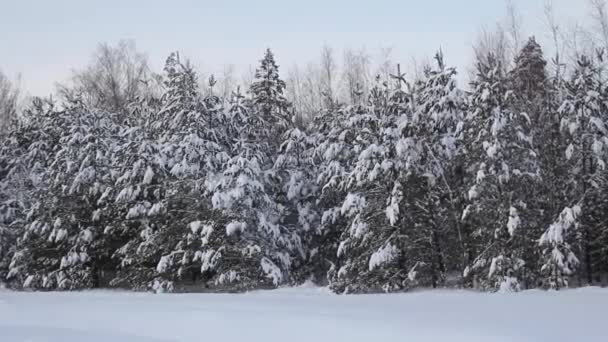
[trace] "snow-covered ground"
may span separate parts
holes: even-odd
[[[290,342],[360,341],[465,342],[511,342],[538,341],[543,342],[608,341],[608,289],[591,288],[556,292],[531,291],[515,294],[485,294],[462,291],[432,291],[387,295],[336,296],[318,288],[296,288],[243,294],[185,294],[163,295],[117,292],[45,293],[20,293],[0,290],[0,341],[5,342],[81,342],[239,341]]]

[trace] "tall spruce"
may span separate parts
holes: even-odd
[[[605,88],[602,78],[602,66],[596,64],[590,57],[582,56],[577,61],[572,77],[566,84],[565,98],[559,110],[561,117],[561,128],[564,139],[567,179],[565,186],[565,192],[570,203],[566,203],[566,207],[555,221],[542,236],[540,243],[544,254],[542,270],[545,275],[545,286],[555,288],[566,286],[570,277],[579,263],[583,265],[582,272],[585,281],[590,284],[594,281],[594,254],[592,243],[598,235],[603,226],[600,222],[602,216],[601,209],[605,202],[602,190],[605,185],[604,171],[606,162],[606,153],[607,133],[605,124],[607,111]]]
[[[467,222],[471,228],[470,235],[470,246],[477,256],[465,271],[465,277],[472,278],[483,289],[499,289],[503,291],[515,291],[520,289],[525,265],[523,232],[533,226],[534,209],[529,201],[528,192],[539,179],[539,170],[530,127],[532,123],[527,114],[510,111],[508,105],[509,97],[504,66],[491,54],[478,61],[477,74],[471,85],[472,90],[469,101],[470,106],[467,116],[467,147],[469,172],[476,176],[470,178],[468,193],[469,202],[462,215],[462,220]]]

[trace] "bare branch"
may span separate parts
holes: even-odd
[[[518,53],[521,46],[521,32],[522,20],[519,12],[514,4],[513,0],[506,0],[507,20],[507,29],[511,40],[511,44],[512,56],[514,56]]]
[[[588,0],[591,8],[591,16],[593,20],[594,24],[594,32],[599,35],[599,38],[604,48],[608,48],[608,17],[605,0]]]
[[[17,117],[18,106],[20,95],[20,83],[18,78],[16,82],[10,81],[7,76],[0,71],[0,131],[4,131]]]
[[[151,85],[148,81],[152,74],[148,66],[146,56],[138,52],[134,42],[122,40],[115,47],[107,44],[100,44],[93,56],[90,64],[82,70],[75,71],[72,77],[71,84],[67,86],[59,86],[60,93],[74,92],[80,94],[87,105],[93,107],[122,113],[126,112],[127,106],[145,91],[146,84]]]

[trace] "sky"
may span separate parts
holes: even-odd
[[[49,95],[55,88],[55,82],[66,81],[72,70],[84,67],[88,63],[95,48],[101,41],[113,44],[122,39],[134,39],[138,50],[146,53],[153,68],[159,71],[168,54],[176,50],[206,72],[216,72],[228,64],[234,64],[240,70],[256,64],[267,47],[272,48],[279,65],[284,69],[297,64],[301,65],[318,59],[322,45],[326,44],[336,49],[364,47],[372,57],[383,48],[392,47],[392,60],[404,62],[431,57],[438,48],[442,48],[448,63],[464,71],[471,59],[472,47],[480,29],[493,27],[497,21],[505,18],[505,0],[308,0],[304,1],[272,0],[141,0],[89,0],[0,0],[0,70],[11,77],[21,76],[22,87],[31,95]],[[542,17],[546,0],[512,0],[523,19],[524,34],[534,34],[542,41],[547,37]],[[558,20],[565,23],[583,22],[588,11],[587,0],[552,0]]]

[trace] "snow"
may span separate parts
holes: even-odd
[[[165,207],[163,202],[157,202],[156,204],[155,202],[147,213],[147,216],[152,217],[150,216],[155,216],[160,214],[164,211]]]
[[[146,214],[148,211],[145,205],[140,203],[137,204],[131,208],[129,210],[126,216],[126,219],[134,219]]]
[[[516,230],[519,226],[521,222],[520,218],[519,217],[517,209],[513,207],[510,207],[509,216],[507,224],[508,231],[511,236],[513,236]]]
[[[603,122],[600,118],[596,117],[590,117],[589,119],[590,123],[594,125],[603,135],[607,135],[608,133],[605,126]]]
[[[599,157],[600,157],[603,149],[603,144],[601,140],[594,140],[593,145],[592,143],[592,148],[595,154]]]
[[[247,228],[247,224],[244,222],[237,221],[233,221],[226,225],[226,233],[229,237],[230,236],[238,232],[242,232]]]
[[[202,222],[200,221],[194,221],[189,224],[190,230],[191,230],[193,234],[197,234],[200,229]]]
[[[152,181],[154,176],[154,173],[151,167],[149,166],[148,166],[143,179],[142,183],[145,184],[151,184]]]
[[[200,235],[201,235],[201,242],[203,246],[206,246],[209,242],[209,241],[211,234],[213,231],[214,230],[212,225],[210,225],[206,224],[208,225],[203,225],[203,228]]]
[[[569,144],[567,148],[565,154],[566,152],[566,159],[569,160],[571,159],[574,151],[574,146],[571,144]]]
[[[156,269],[158,273],[164,273],[166,270],[170,265],[170,256],[162,256],[158,264],[157,265]]]
[[[63,241],[67,235],[67,230],[63,229],[58,229],[55,236],[55,242],[57,243]]]
[[[391,244],[386,244],[388,245],[382,247],[372,254],[369,261],[369,271],[373,271],[376,268],[392,261],[399,253],[397,248]]]
[[[499,291],[504,293],[507,292],[517,292],[519,289],[519,283],[516,278],[512,277],[505,277],[504,281],[500,284],[500,286]]]
[[[369,227],[368,224],[359,220],[354,220],[351,225],[349,231],[350,235],[356,238],[360,238],[364,235],[369,231]]]
[[[88,229],[83,230],[81,234],[81,238],[84,242],[89,243],[91,243],[93,240],[93,234],[91,230],[87,228]]]
[[[487,342],[569,342],[583,340],[587,342],[606,341],[605,310],[608,305],[608,291],[604,289],[588,288],[555,292],[527,291],[518,293],[492,294],[461,291],[425,291],[402,294],[343,296],[329,294],[325,289],[304,287],[242,294],[199,294],[159,295],[139,293],[103,292],[41,293],[0,291],[0,331],[4,342],[81,342],[169,342],[210,340],[214,341],[283,342],[338,341],[361,342],[377,341],[456,342],[482,341]]]
[[[477,186],[473,186],[469,189],[468,194],[468,199],[471,200],[476,199],[479,195],[479,194],[477,190]]]
[[[261,259],[261,266],[263,270],[263,271],[266,275],[266,277],[272,279],[273,283],[273,284],[277,285],[281,283],[283,276],[280,268],[273,262],[269,259],[265,257]]]
[[[205,272],[206,271],[211,270],[215,267],[218,255],[214,250],[208,250],[203,253],[199,251],[199,252],[196,253],[195,260],[201,260],[202,264],[201,268],[201,272]]]
[[[228,284],[240,279],[240,277],[237,272],[236,272],[232,270],[225,273],[221,274],[217,281],[217,283],[222,284]]]
[[[346,216],[351,217],[362,211],[366,205],[366,199],[358,194],[349,193],[346,197],[341,208],[341,214]]]
[[[395,182],[392,193],[390,201],[390,205],[386,208],[385,212],[390,224],[395,225],[398,220],[400,202],[403,200],[403,196],[402,187],[399,182]]]
[[[581,211],[581,206],[576,205],[571,208],[570,207],[564,208],[559,217],[557,221],[550,225],[550,226],[541,237],[539,241],[539,245],[552,244],[550,243],[557,244],[564,242],[564,236],[571,228],[575,224],[576,220],[580,215]]]
[[[496,272],[499,264],[500,265],[503,262],[504,258],[505,257],[501,255],[492,259],[490,269],[489,267],[489,272],[488,277],[492,277]]]

